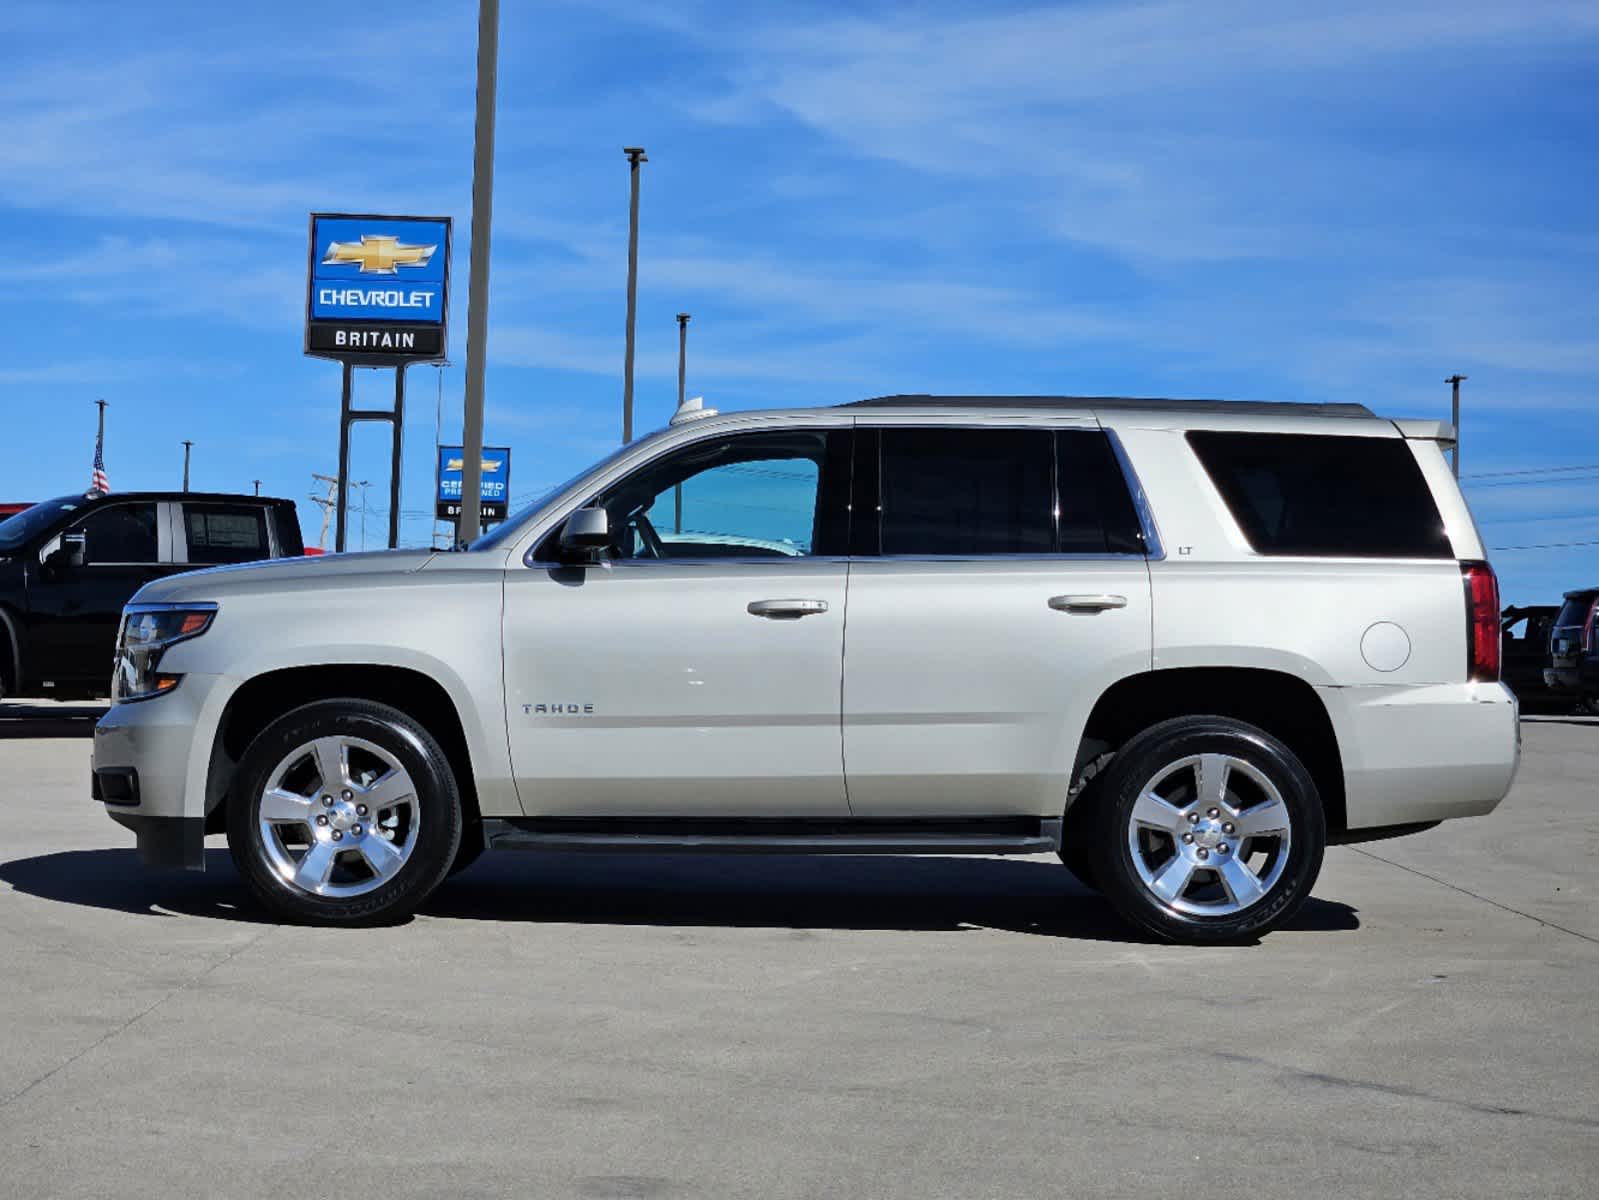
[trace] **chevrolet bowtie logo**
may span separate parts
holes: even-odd
[[[331,242],[322,265],[358,264],[361,273],[397,274],[399,266],[421,267],[428,263],[437,245],[403,245],[392,235],[362,235],[360,242]]]

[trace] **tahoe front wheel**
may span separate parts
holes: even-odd
[[[324,700],[295,709],[268,726],[249,746],[228,795],[228,840],[234,861],[255,897],[277,914],[293,921],[337,925],[377,924],[410,915],[446,876],[458,852],[462,821],[457,785],[445,754],[425,728],[403,712],[368,700]]]
[[[1310,893],[1321,868],[1326,842],[1325,818],[1315,784],[1293,751],[1265,731],[1231,718],[1199,716],[1174,719],[1153,726],[1130,740],[1111,764],[1098,805],[1096,879],[1107,899],[1127,919],[1167,940],[1194,943],[1234,942],[1256,938],[1293,915]]]

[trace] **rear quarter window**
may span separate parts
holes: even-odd
[[[1410,450],[1402,439],[1341,436],[1193,431],[1186,438],[1253,549],[1264,555],[1453,559],[1453,551],[1431,492]]]

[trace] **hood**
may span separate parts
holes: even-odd
[[[362,587],[375,585],[384,577],[399,577],[415,573],[436,555],[432,550],[396,550],[306,557],[207,568],[150,582],[136,594],[132,601],[142,603],[213,599],[227,595],[285,592],[343,586]]]

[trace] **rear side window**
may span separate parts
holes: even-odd
[[[881,554],[888,555],[932,556],[973,556],[1007,554],[1048,554],[1055,550],[1053,502],[1053,437],[1050,431],[942,428],[891,428],[880,431]]]
[[[196,564],[226,564],[261,560],[270,556],[264,509],[251,506],[185,505],[185,521],[188,562]]]
[[[1558,628],[1579,628],[1586,624],[1589,613],[1593,606],[1594,597],[1588,594],[1565,599],[1555,623]]]
[[[1186,437],[1254,550],[1265,555],[1356,557],[1453,558],[1453,552],[1431,493],[1407,445],[1400,439],[1336,436],[1194,431]]]
[[[1140,526],[1124,476],[1106,435],[1097,430],[1070,430],[1057,433],[1058,519],[1059,552],[1066,553],[1097,554],[1107,553],[1145,554]]]

